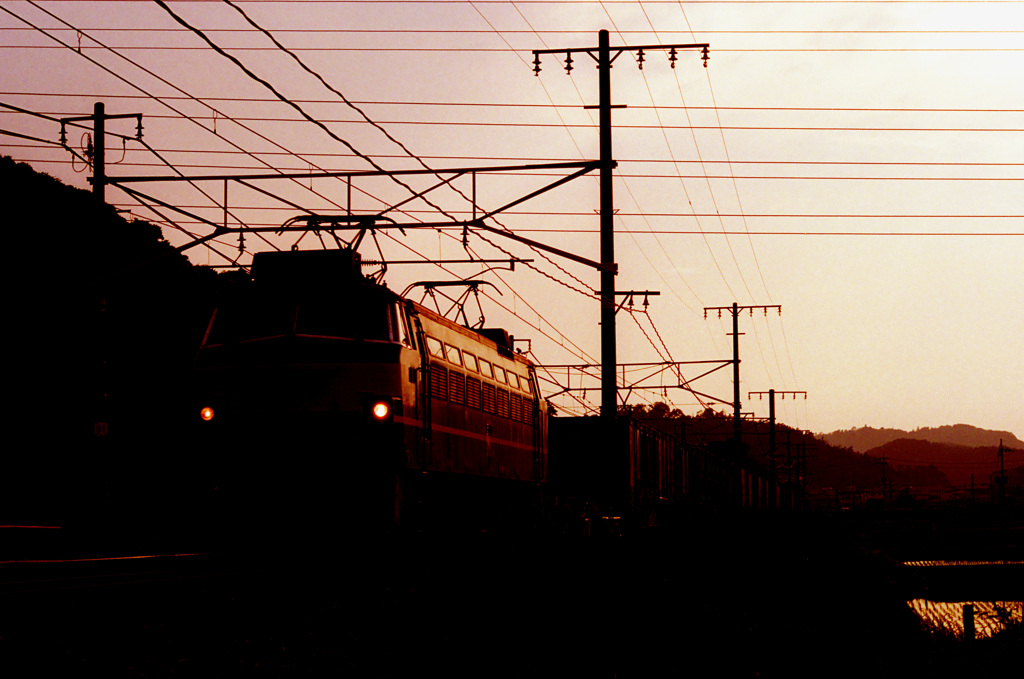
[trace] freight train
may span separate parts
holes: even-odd
[[[649,523],[660,509],[690,502],[724,502],[730,496],[732,463],[683,447],[677,439],[627,418],[549,418],[549,406],[540,393],[534,363],[513,350],[512,338],[503,330],[465,328],[363,276],[358,251],[344,249],[258,253],[253,259],[250,284],[215,309],[195,360],[194,442],[202,452],[205,481],[217,498],[212,515],[237,513],[235,525],[255,522],[262,530],[342,524],[353,530],[455,526],[486,530],[496,526],[555,526],[557,530],[589,530],[595,523],[624,524],[636,516]]]
[[[256,507],[268,524],[282,517],[338,517],[360,526],[380,520],[392,526],[415,521],[446,522],[460,513],[483,522],[488,518],[472,508],[491,506],[510,512],[517,503],[530,502],[547,475],[547,403],[540,397],[534,365],[512,350],[512,339],[501,330],[474,331],[457,324],[361,276],[359,253],[344,249],[259,253],[253,258],[251,286],[215,309],[195,361],[197,442],[209,451],[210,472],[225,506]]]

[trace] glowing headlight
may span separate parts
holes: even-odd
[[[203,421],[211,421],[214,417],[214,409],[208,406],[202,408],[200,412],[200,416]]]
[[[390,404],[386,402],[377,402],[373,404],[371,411],[374,418],[378,420],[384,420],[389,417],[391,409]]]

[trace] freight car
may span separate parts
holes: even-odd
[[[325,523],[343,522],[353,530],[415,524],[480,523],[526,515],[547,475],[547,403],[540,397],[533,364],[513,351],[511,338],[502,330],[477,331],[462,327],[360,275],[360,255],[352,249],[258,253],[253,260],[251,285],[216,307],[196,358],[195,438],[205,452],[203,471],[219,499],[215,513],[228,516],[239,507],[235,522],[291,531],[298,525],[321,529]],[[481,511],[490,506],[500,517]]]
[[[552,456],[549,471],[549,495],[570,531],[575,523],[582,532],[601,531],[618,531],[657,521],[658,512],[682,504],[686,495],[687,474],[684,452],[677,439],[628,417],[606,419],[599,417],[554,417],[550,423]]]
[[[647,526],[671,524],[683,520],[695,512],[776,508],[779,486],[769,473],[751,460],[738,456],[730,446],[724,445],[715,450],[706,446],[686,445],[681,437],[668,430],[675,421],[641,421],[625,415],[608,420],[598,417],[552,418],[550,422],[550,459],[547,492],[550,500],[566,529],[575,532],[624,532]]]

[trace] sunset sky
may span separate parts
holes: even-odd
[[[614,127],[617,289],[661,292],[617,314],[620,364],[731,359],[730,319],[705,307],[781,305],[782,311],[744,313],[740,319],[743,411],[766,418],[769,406],[748,391],[806,391],[776,402],[779,420],[820,433],[865,425],[911,429],[959,423],[1024,433],[1024,1],[819,1],[392,1],[166,2],[30,2],[1,0],[0,151],[77,187],[88,188],[91,170],[59,145],[59,118],[89,115],[99,101],[110,115],[143,114],[142,144],[133,118],[108,121],[107,162],[111,177],[454,168],[597,159],[597,116],[598,82],[593,60],[577,53],[568,76],[561,55],[545,55],[535,76],[532,49],[596,47],[598,30],[608,29],[612,46],[710,43],[707,68],[696,50],[680,51],[673,69],[664,51],[646,50],[641,71],[634,51],[623,51],[611,72]],[[506,326],[541,365],[598,363],[600,355],[598,272],[491,234],[468,234],[468,254],[459,229],[377,233],[386,260],[521,257],[533,263],[481,274],[483,265],[392,265],[384,281],[398,293],[415,281],[476,277],[494,284],[480,299],[488,326]],[[265,180],[256,185],[279,199],[235,183],[228,188],[228,224],[278,225],[304,211],[373,214],[439,182],[429,174],[402,178],[357,178],[350,188],[339,179]],[[594,173],[517,206],[490,224],[591,259],[598,259],[598,181]],[[164,227],[165,239],[179,246],[212,228],[157,204],[154,198],[219,224],[224,221],[224,182],[134,184],[148,199],[108,186],[107,201]],[[689,413],[732,399],[731,369],[725,368],[692,383],[700,398],[680,389],[671,373],[650,377],[629,402],[667,401]],[[402,225],[470,216],[473,185],[466,176],[388,213]],[[484,210],[500,207],[557,179],[549,172],[481,174],[476,183],[477,204]],[[248,263],[254,250],[291,247],[297,237],[246,235],[242,255],[236,235],[187,251],[196,264]],[[554,401],[575,414],[599,405],[598,382],[571,369],[541,370],[546,393],[586,386]],[[67,144],[80,155],[89,141],[89,127],[68,126]],[[710,363],[680,366],[688,380],[715,366]],[[371,238],[360,247],[365,259],[380,257]],[[321,247],[313,234],[300,247]],[[644,374],[629,366],[627,381]]]

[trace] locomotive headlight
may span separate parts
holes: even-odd
[[[215,413],[212,407],[207,406],[200,409],[200,418],[204,421],[211,421],[214,417]]]
[[[363,394],[361,398],[360,410],[362,422],[386,425],[392,423],[397,413],[401,413],[401,402],[388,395],[376,394]]]
[[[380,421],[386,420],[390,416],[391,410],[391,404],[385,401],[377,401],[372,405],[371,412],[372,415],[375,420]]]

